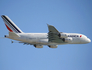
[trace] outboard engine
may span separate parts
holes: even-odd
[[[43,48],[43,45],[34,45],[35,48]]]
[[[60,33],[58,36],[61,38],[67,38],[69,36],[65,33]]]

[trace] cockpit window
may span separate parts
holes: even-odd
[[[83,35],[86,39],[88,37],[84,35]]]

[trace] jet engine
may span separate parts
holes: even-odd
[[[48,45],[50,49],[51,48],[57,48],[57,45]]]
[[[35,48],[43,48],[43,45],[34,45]]]
[[[65,42],[71,42],[72,40],[72,38],[68,38],[70,37],[66,38],[65,37]]]
[[[61,38],[67,38],[69,36],[65,33],[60,33],[59,36]]]

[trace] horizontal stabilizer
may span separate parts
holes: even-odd
[[[12,37],[20,37],[20,36],[13,32],[9,32],[9,36]]]

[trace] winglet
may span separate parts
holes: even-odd
[[[48,26],[49,32],[55,32],[59,33],[59,32],[54,26],[47,24]]]

